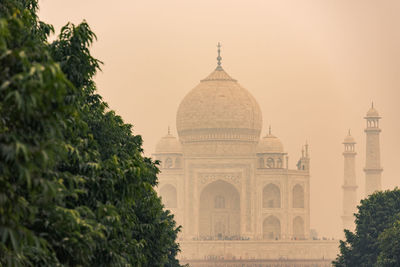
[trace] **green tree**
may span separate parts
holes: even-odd
[[[358,207],[358,212],[356,215],[356,228],[355,233],[345,230],[346,241],[340,241],[340,253],[337,258],[333,263],[336,266],[400,266],[399,258],[400,246],[400,228],[399,224],[400,212],[400,190],[397,188],[391,191],[377,192],[364,199]]]
[[[92,229],[85,224],[85,220],[80,218],[80,209],[72,210],[65,206],[65,198],[74,193],[75,188],[67,188],[65,181],[72,184],[79,182],[78,177],[64,175],[56,171],[55,166],[67,156],[67,147],[63,134],[74,121],[80,120],[70,95],[74,95],[77,91],[70,81],[64,75],[59,66],[51,57],[46,39],[53,27],[37,20],[37,1],[15,1],[3,0],[0,6],[1,17],[0,22],[0,98],[0,234],[0,262],[11,266],[28,265],[50,265],[57,266],[59,262],[52,246],[52,239],[62,244],[66,240],[79,246],[68,246],[72,253],[80,256],[80,246],[94,247],[95,243],[90,241]],[[57,227],[57,223],[63,227],[57,228],[57,233],[52,233],[43,228],[50,225]],[[80,240],[75,243],[77,235]]]
[[[386,229],[379,235],[378,242],[380,251],[377,262],[377,266],[392,267],[400,266],[400,219],[394,222],[392,227]]]
[[[59,38],[49,45],[46,38],[53,30],[52,26],[39,21],[37,15],[37,0],[3,0],[0,6],[0,135],[0,265],[21,266],[180,266],[176,258],[180,248],[175,241],[179,230],[169,212],[165,210],[153,188],[157,183],[157,163],[143,156],[141,136],[132,135],[132,126],[124,123],[122,119],[112,111],[96,92],[96,87],[93,78],[102,63],[91,56],[89,48],[96,37],[85,21],[77,26],[69,24],[62,28]]]
[[[106,243],[96,254],[105,256],[96,257],[96,265],[108,265],[116,261],[121,265],[128,259],[136,264],[154,265],[159,266],[171,260],[171,254],[174,259],[179,249],[175,241],[178,230],[175,226],[172,215],[165,211],[153,188],[157,183],[157,176],[158,170],[154,162],[142,156],[142,140],[140,136],[132,136],[131,131],[131,125],[124,124],[121,118],[112,111],[107,111],[107,104],[103,102],[100,96],[95,93],[96,88],[92,79],[99,67],[100,62],[91,57],[88,47],[95,37],[86,22],[76,26],[69,24],[62,29],[58,39],[52,45],[52,55],[60,64],[69,79],[81,92],[81,112],[83,120],[89,127],[73,138],[69,141],[76,146],[81,143],[82,138],[90,139],[84,144],[92,144],[83,151],[95,150],[91,157],[71,161],[67,169],[71,172],[84,175],[86,179],[85,186],[87,194],[83,195],[78,199],[79,203],[89,207],[99,215],[99,219],[108,231]],[[74,165],[80,160],[83,164],[95,162],[98,167],[95,175],[89,176]],[[118,214],[118,221],[105,219],[104,208]],[[105,254],[104,248],[113,251]],[[112,240],[112,246],[109,245]]]

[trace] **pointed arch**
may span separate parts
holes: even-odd
[[[293,219],[293,235],[294,239],[300,240],[305,238],[304,229],[304,221],[302,217],[298,216]]]
[[[164,168],[172,168],[173,166],[173,160],[170,158],[166,158],[164,166]]]
[[[160,195],[162,199],[162,201],[166,208],[177,208],[177,194],[176,190],[174,186],[170,184],[165,184],[160,190]]]
[[[263,190],[263,208],[281,208],[281,197],[280,188],[277,186],[273,184],[269,184],[265,186]]]
[[[229,238],[235,236],[240,236],[240,195],[235,186],[225,181],[217,180],[207,185],[202,191],[200,195],[199,216],[199,233],[202,238],[221,239]]]
[[[267,162],[266,164],[267,168],[274,168],[275,167],[275,163],[273,158],[269,158],[268,157]]]
[[[283,163],[281,158],[278,158],[276,164],[276,168],[283,168]]]
[[[276,217],[272,215],[271,215],[264,220],[263,225],[263,239],[270,240],[277,240],[281,238],[281,227],[280,220]]]

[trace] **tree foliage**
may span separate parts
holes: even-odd
[[[383,233],[379,235],[378,241],[380,253],[379,253],[377,261],[377,266],[381,266],[394,267],[400,265],[400,218],[394,222],[392,227],[385,229]]]
[[[3,0],[0,4],[0,205],[0,265],[15,266],[179,266],[176,256],[180,248],[175,241],[179,230],[169,212],[165,210],[153,188],[157,183],[157,163],[143,156],[141,136],[132,135],[132,126],[124,123],[122,119],[112,111],[97,93],[93,78],[102,63],[91,56],[89,48],[96,37],[86,22],[77,25],[67,24],[54,42],[48,43],[47,38],[53,31],[53,27],[40,21],[37,16],[37,0]]]
[[[358,206],[358,212],[356,215],[356,228],[355,233],[345,230],[346,241],[340,241],[340,253],[334,263],[335,266],[400,266],[400,190],[397,188],[391,191],[377,192],[369,196],[368,198],[361,201],[361,205]]]

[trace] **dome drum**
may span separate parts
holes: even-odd
[[[183,148],[183,154],[187,157],[203,157],[207,156],[216,157],[233,157],[247,155],[254,155],[255,151],[256,143],[254,142],[245,142],[234,140],[228,141],[230,140],[211,141],[210,140],[203,142],[192,142],[184,143]]]
[[[258,141],[258,136],[259,138],[260,131],[253,129],[239,129],[235,128],[231,129],[212,128],[208,129],[204,129],[184,130],[180,132],[180,139],[182,143],[194,142],[211,141],[235,141],[254,142]]]

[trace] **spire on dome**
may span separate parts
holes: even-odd
[[[217,61],[217,66],[216,70],[222,70],[221,62],[222,58],[220,54],[221,50],[221,45],[219,41],[217,46],[218,50],[218,54]]]
[[[269,125],[269,135],[273,134],[272,133],[271,129],[271,125]]]
[[[204,79],[200,81],[202,82],[209,81],[228,81],[237,82],[237,81],[228,75],[224,70],[221,63],[222,58],[220,52],[221,54],[221,45],[218,41],[217,49],[218,47],[218,57],[216,58],[217,60],[217,66],[215,70],[209,75]]]
[[[374,102],[371,102],[371,106],[367,113],[366,118],[370,117],[373,118],[377,118],[379,119],[380,117],[378,112],[374,107]]]
[[[351,134],[351,130],[349,129],[348,129],[348,134],[349,135],[345,136],[343,144],[354,144],[356,143],[354,138],[353,138]]]
[[[168,133],[167,131],[168,135],[172,134],[170,132],[170,126],[168,124]]]

